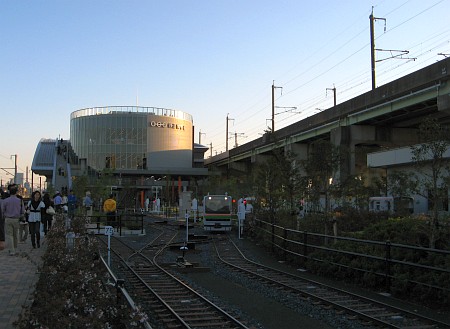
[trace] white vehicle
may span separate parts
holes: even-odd
[[[392,197],[370,197],[369,200],[369,211],[374,212],[384,212],[393,213],[394,211],[394,198]]]
[[[391,214],[395,214],[406,215],[414,213],[414,199],[411,197],[395,197],[388,196],[390,197],[369,197],[369,211],[374,212],[387,212]]]

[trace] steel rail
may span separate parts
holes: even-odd
[[[339,296],[339,299],[343,299],[343,297],[356,299],[359,301],[383,308],[389,311],[395,312],[402,316],[409,316],[408,320],[416,322],[420,320],[432,326],[428,328],[450,328],[450,324],[415,313],[366,297],[353,293],[312,280],[279,270],[253,261],[247,258],[235,243],[229,237],[228,239],[244,262],[252,266],[256,266],[259,271],[252,269],[242,267],[224,259],[220,253],[215,240],[214,245],[219,259],[225,264],[240,271],[244,272],[252,276],[255,276],[271,283],[297,292],[303,295],[314,299],[322,303],[327,304],[355,315],[370,322],[377,323],[390,328],[406,328],[384,320],[344,305],[331,300],[325,296],[322,297],[305,289],[300,289],[294,286],[292,282],[280,282],[282,277],[294,280],[298,284],[299,282],[308,283],[310,287],[326,289],[325,291],[342,294],[346,296]],[[273,277],[269,277],[261,274],[262,268],[265,273],[272,272]]]
[[[163,283],[169,285],[170,280],[180,286],[189,294],[195,297],[186,298],[181,298],[185,300],[190,300],[196,298],[199,302],[204,303],[214,310],[223,320],[226,327],[248,329],[244,324],[223,309],[200,294],[166,270],[156,260],[172,242],[178,234],[178,230],[168,238],[164,238],[164,234],[167,234],[168,230],[166,227],[154,240],[138,250],[134,250],[134,252],[125,259],[120,254],[117,249],[122,248],[133,249],[121,240],[113,241],[121,244],[120,248],[116,243],[116,248],[110,248],[124,264],[128,272],[132,274],[139,282],[139,284],[143,285],[177,320],[178,324],[184,328],[195,328],[196,324],[190,324],[189,319],[185,319],[188,315],[183,316],[174,309],[174,305],[170,301],[170,296],[164,297],[157,291],[158,287],[153,286],[142,276],[149,273],[149,269],[153,268],[156,272],[150,274],[153,278],[159,272],[169,279]],[[136,263],[146,264],[147,263],[149,267],[145,269],[145,265],[137,268],[130,265],[130,260],[137,258]],[[202,321],[202,318],[196,318],[195,321]],[[220,318],[214,318],[214,316],[209,316],[217,321]],[[188,307],[183,310],[190,312]],[[142,274],[141,270],[147,272]],[[152,260],[147,254],[153,257]],[[168,290],[167,285],[164,290]],[[154,250],[149,250],[150,247]],[[202,307],[206,310],[205,306]]]

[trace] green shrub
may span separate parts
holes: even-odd
[[[321,245],[334,250],[345,251],[352,254],[346,254],[309,247],[308,254],[309,260],[305,263],[303,258],[290,256],[289,261],[301,264],[311,272],[320,275],[354,282],[378,291],[385,291],[390,288],[393,295],[398,297],[421,300],[428,306],[436,306],[447,307],[449,303],[450,276],[446,273],[442,273],[426,269],[414,268],[405,264],[395,263],[390,264],[389,274],[391,278],[389,288],[386,281],[386,265],[385,260],[388,243],[429,248],[430,222],[425,218],[384,218],[384,215],[380,215],[350,211],[345,212],[337,220],[339,237],[348,237],[356,239],[382,242],[382,244],[372,244],[355,241],[339,240],[334,241],[332,234],[332,221],[324,214],[310,214],[299,221],[299,229],[306,232],[331,235],[328,239],[308,234],[308,245]],[[400,261],[445,269],[450,268],[450,256],[419,250],[390,246],[390,258]],[[449,251],[450,237],[450,225],[448,217],[440,220],[437,243],[438,248]],[[289,239],[296,241],[303,242],[303,233],[289,232]],[[303,245],[291,245],[288,249],[303,255]],[[266,241],[270,244],[270,234],[262,237],[260,241]],[[354,254],[370,255],[375,258],[360,257]],[[444,290],[435,289],[431,286],[444,288]]]
[[[97,253],[98,248],[96,239],[85,234],[84,223],[73,221],[73,228],[77,236],[73,250],[69,252],[66,246],[66,232],[63,221],[57,221],[46,237],[47,249],[43,258],[43,264],[40,277],[36,286],[33,304],[25,308],[15,326],[20,329],[37,328],[41,329],[48,328],[124,328],[128,325],[137,327],[140,320],[147,316],[136,313],[130,316],[130,311],[126,305],[116,303],[116,294],[115,289],[111,292],[105,283],[109,276]]]

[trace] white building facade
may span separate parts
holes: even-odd
[[[384,168],[386,177],[387,177],[395,171],[410,173],[414,173],[420,178],[421,173],[418,172],[414,164],[412,150],[411,152],[411,147],[404,147],[380,152],[371,153],[367,155],[367,168]],[[428,214],[432,207],[429,200],[426,196],[430,191],[423,190],[424,193],[409,196],[413,199],[413,213],[417,215],[420,214]],[[443,212],[449,213],[448,203],[448,196],[441,208]],[[442,156],[450,161],[450,147]],[[430,168],[423,168],[427,171],[430,173]],[[442,175],[450,174],[443,171]],[[447,197],[449,194],[447,190]],[[440,184],[441,180],[437,183]]]

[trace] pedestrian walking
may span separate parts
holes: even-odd
[[[49,230],[51,229],[53,221],[53,215],[47,213],[47,209],[49,209],[49,207],[54,207],[54,204],[51,199],[49,193],[44,193],[42,200],[45,206],[45,211],[41,211],[41,222],[43,226],[44,235],[46,235]]]
[[[5,218],[2,211],[2,207],[1,204],[3,200],[9,196],[6,192],[1,191],[0,210],[0,250],[4,250],[5,248],[5,236],[6,238],[5,231]]]
[[[73,218],[75,210],[76,210],[78,201],[77,198],[74,193],[71,189],[67,198],[68,208],[68,216],[71,218]]]
[[[29,213],[29,228],[31,239],[31,241],[33,248],[36,248],[36,243],[38,248],[40,248],[40,227],[42,215],[46,211],[44,202],[41,199],[41,193],[38,191],[34,191],[32,194],[31,199],[28,203]]]
[[[156,206],[156,212],[158,212],[159,214],[161,202],[160,198],[157,198],[155,202]]]
[[[145,201],[145,211],[147,212],[149,211],[149,207],[150,201],[148,196]]]
[[[87,191],[84,198],[82,203],[84,208],[85,208],[85,212],[88,217],[92,216],[93,204],[93,202],[91,198],[91,194],[90,191]]]
[[[16,251],[18,242],[19,220],[21,216],[23,216],[25,211],[23,203],[21,199],[17,197],[18,188],[17,184],[12,184],[8,186],[10,196],[3,200],[1,206],[3,215],[5,219],[6,242],[6,246],[9,250],[9,255],[13,256],[16,255]]]
[[[24,215],[21,216],[19,220],[19,242],[21,243],[25,243],[28,237],[29,226],[28,223],[28,214],[26,213],[27,207],[26,205],[25,207],[25,211]],[[23,198],[20,196],[18,196],[22,201],[23,203]]]
[[[61,195],[62,200],[61,205],[62,205],[62,209],[63,213],[68,213],[68,200],[67,196],[64,191]]]
[[[53,197],[53,201],[55,209],[57,213],[61,213],[62,211],[62,197],[59,191],[56,191],[55,195]]]

